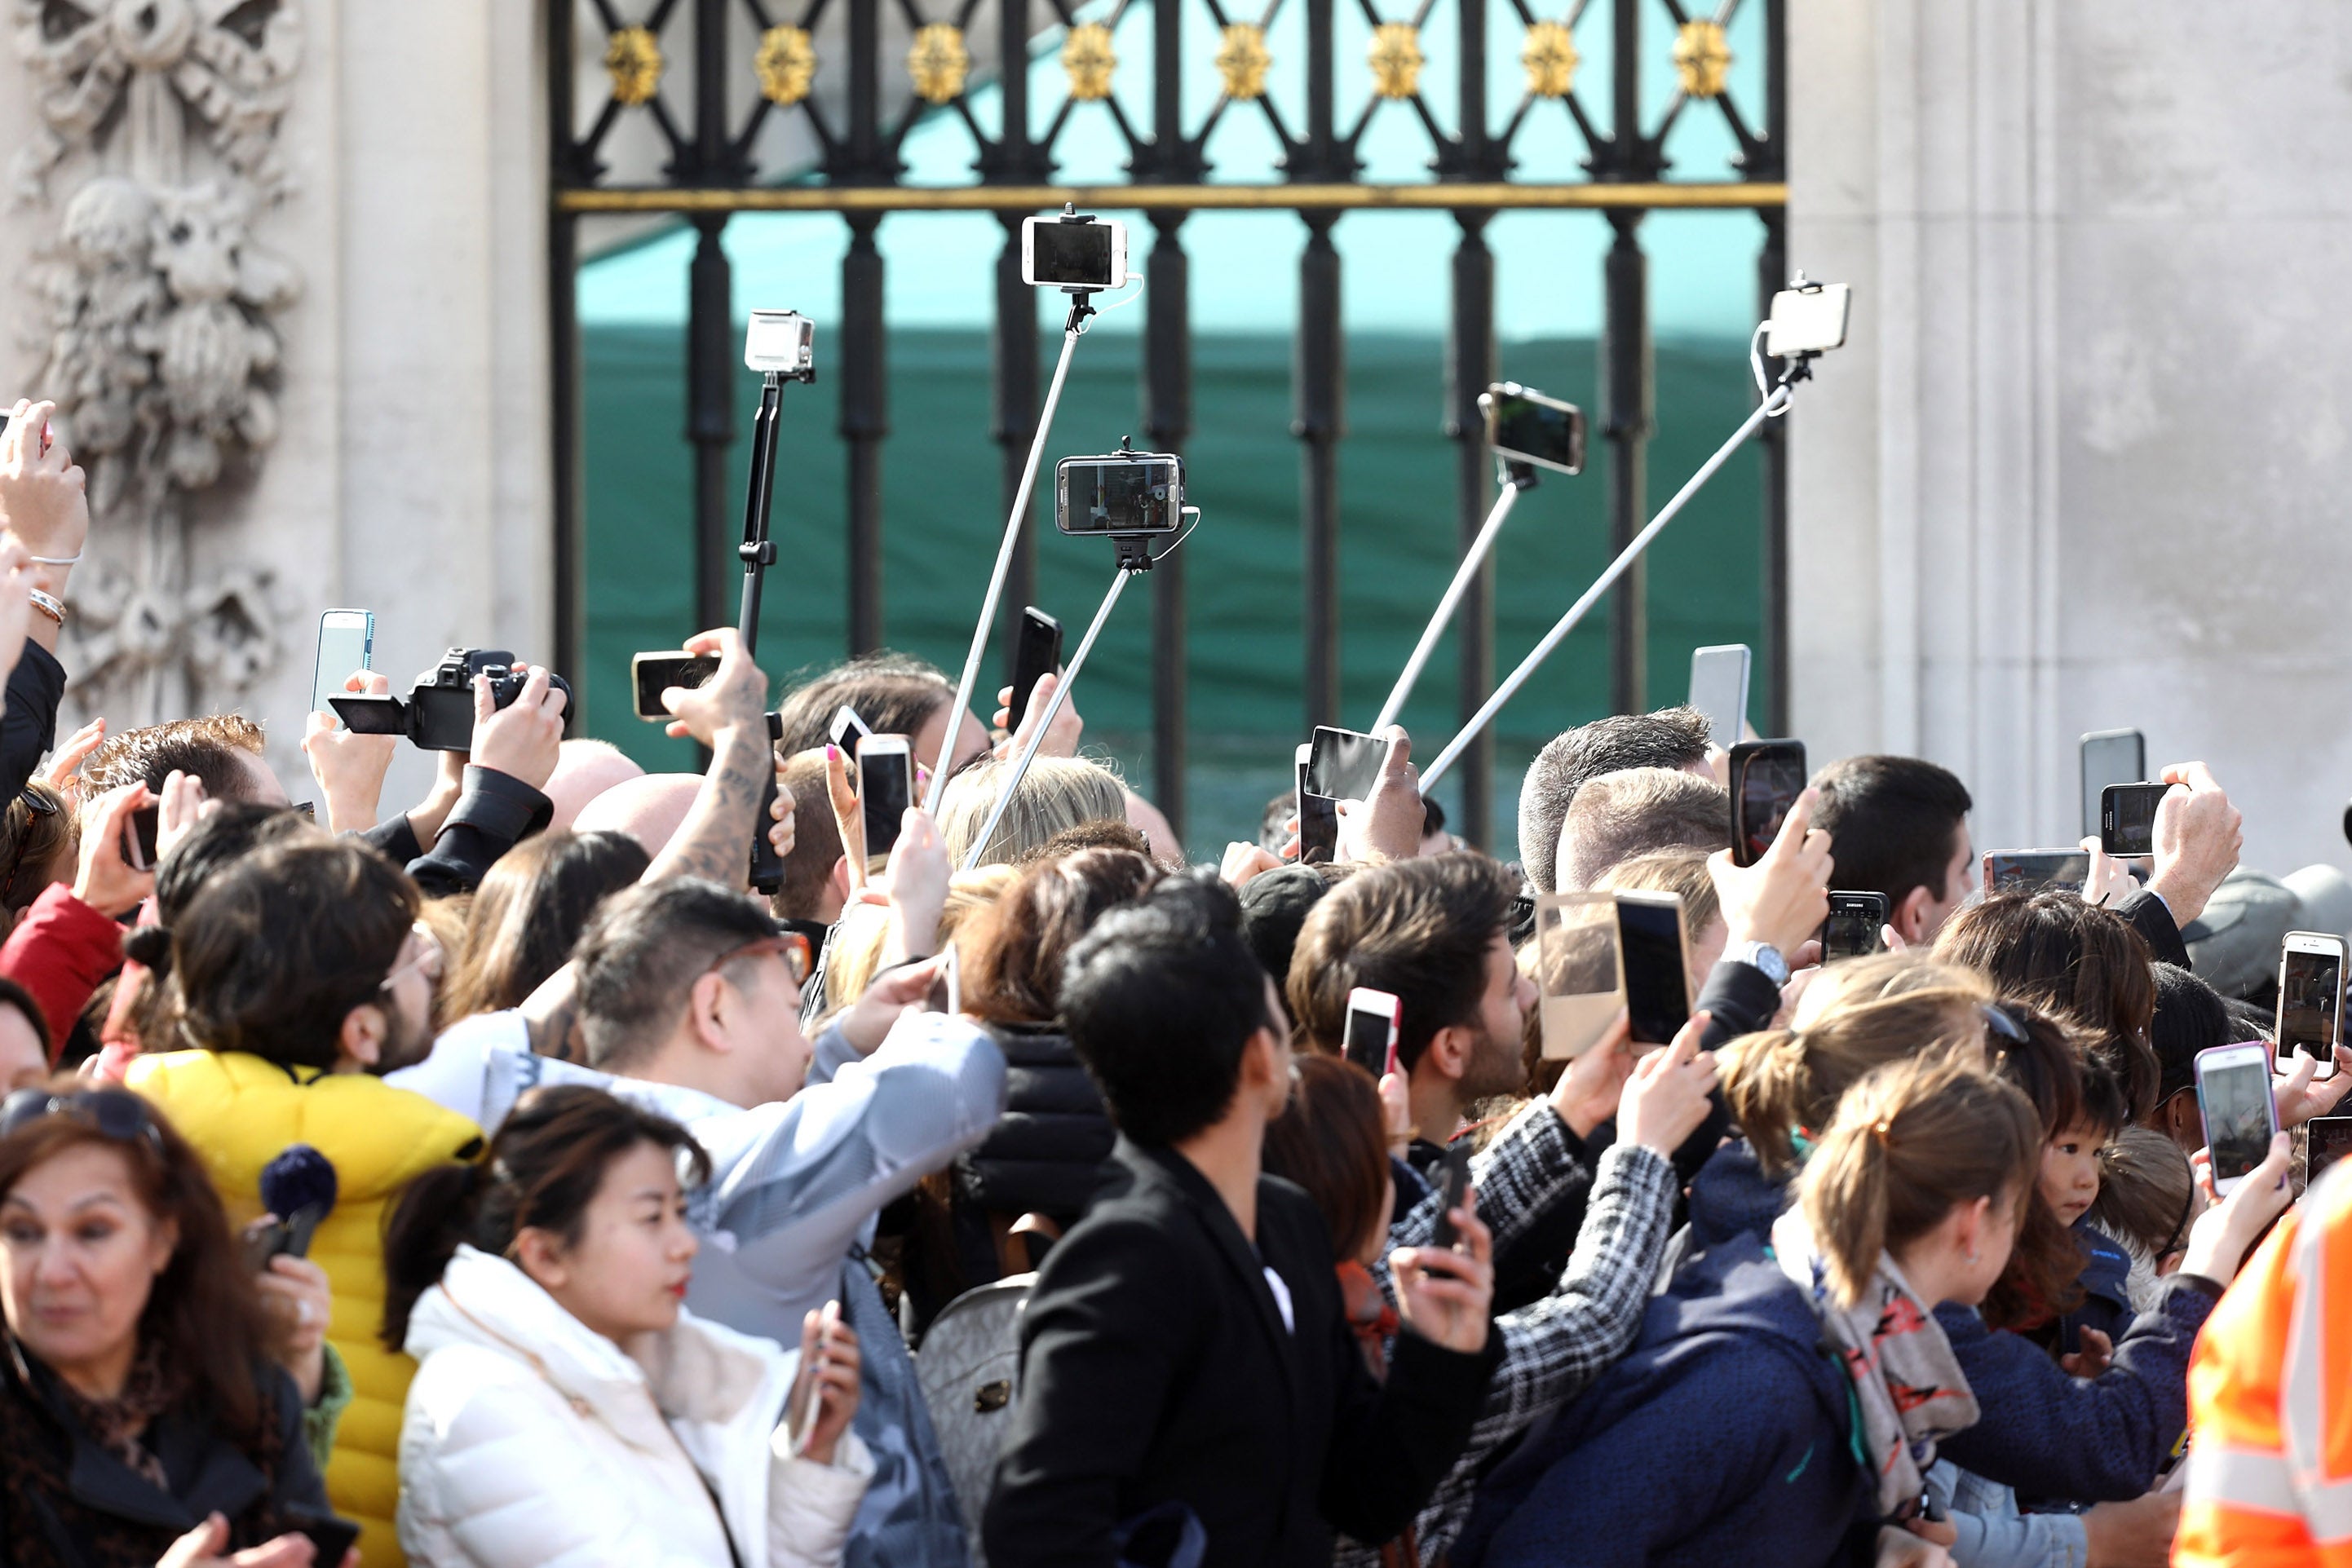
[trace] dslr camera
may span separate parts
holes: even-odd
[[[356,735],[404,735],[418,748],[441,751],[469,750],[475,719],[474,678],[488,675],[495,708],[511,706],[528,680],[525,671],[508,650],[450,648],[436,666],[420,675],[408,697],[336,695],[328,699],[340,718]],[[562,675],[551,674],[551,686],[565,695],[565,731],[569,732],[577,700]]]

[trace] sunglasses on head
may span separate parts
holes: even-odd
[[[102,1135],[114,1142],[131,1143],[143,1137],[161,1152],[162,1137],[143,1099],[123,1089],[103,1089],[56,1093],[41,1087],[16,1090],[0,1102],[0,1139],[50,1115],[68,1115],[91,1125]]]
[[[10,858],[5,879],[0,879],[0,904],[5,904],[21,871],[25,856],[32,836],[34,817],[52,817],[58,814],[60,807],[54,801],[26,786],[17,796],[17,801],[27,808],[28,815]]]
[[[1989,1030],[2012,1045],[2030,1045],[2030,1038],[2025,1026],[2023,1009],[2011,1003],[1983,1003],[1981,1011]]]

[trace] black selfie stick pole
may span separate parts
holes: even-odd
[[[1446,772],[1475,737],[1673,518],[1768,418],[1777,415],[1790,404],[1792,384],[1810,376],[1811,353],[1793,354],[1769,395],[1629,544],[1517,667],[1419,778],[1424,794]]]
[[[738,549],[744,573],[738,632],[747,655],[755,656],[765,570],[774,562],[777,554],[770,532],[782,384],[788,372],[764,371],[760,409],[755,418],[743,540]],[[749,879],[751,889],[762,894],[775,894],[782,883],[782,862],[768,834],[778,793],[772,748],[782,734],[778,714],[765,716],[772,763],[763,771],[763,785],[751,846]],[[814,369],[789,372],[790,379],[814,382]]]
[[[1501,489],[1480,531],[1468,550],[1374,723],[1371,732],[1377,734],[1396,719],[1472,579],[1491,551],[1494,542],[1522,491],[1532,488],[1539,482],[1534,464],[1510,459],[1499,459]]]

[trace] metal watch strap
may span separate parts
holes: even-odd
[[[1723,957],[1726,961],[1745,962],[1763,974],[1777,987],[1785,985],[1790,977],[1790,970],[1784,956],[1775,947],[1766,943],[1750,941],[1730,944],[1724,949]]]

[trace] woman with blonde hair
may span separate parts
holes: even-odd
[[[1117,775],[1098,764],[1080,758],[1036,757],[1017,785],[981,858],[983,864],[1022,862],[1059,833],[1090,821],[1127,821],[1126,793]],[[950,781],[940,812],[940,831],[952,866],[963,867],[1011,774],[1011,763],[991,760],[971,768]]]
[[[887,903],[858,903],[847,907],[828,947],[824,978],[826,1012],[847,1005],[862,996],[881,969],[929,954],[887,953],[893,930],[892,909]],[[965,921],[993,904],[1013,884],[1018,873],[1012,865],[990,865],[951,876],[939,918],[935,950],[942,951],[952,943]]]

